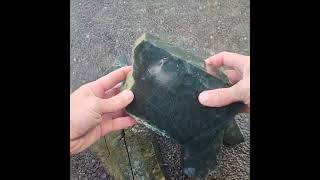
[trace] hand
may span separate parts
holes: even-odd
[[[207,73],[215,76],[217,68],[222,67],[226,67],[230,69],[223,71],[227,76],[229,80],[233,85],[232,87],[228,88],[223,88],[211,90],[203,91],[199,96],[199,102],[205,106],[214,107],[220,107],[225,106],[234,102],[241,101],[245,103],[247,107],[246,111],[250,111],[250,56],[246,56],[238,54],[227,52],[223,52],[215,55],[205,60]]]
[[[131,103],[134,97],[132,91],[127,90],[120,92],[120,82],[124,80],[132,68],[130,65],[116,70],[105,76],[97,80],[84,85],[75,91],[70,96],[70,153],[73,154],[78,153],[87,148],[99,139],[108,133],[129,127],[135,124],[135,121],[130,117],[126,115],[123,109],[130,103]]]

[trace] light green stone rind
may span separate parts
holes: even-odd
[[[131,168],[130,166],[126,148],[123,138],[123,134],[122,131],[116,131],[118,132],[113,132],[107,135],[99,140],[93,145],[89,148],[98,158],[102,162],[103,166],[107,171],[109,175],[113,177],[116,180],[129,180],[133,179],[132,177]]]
[[[126,142],[130,158],[131,165],[133,173],[134,179],[145,180],[163,180],[165,179],[158,162],[154,148],[152,142],[152,135],[149,129],[139,123],[131,128],[126,130],[125,131]]]
[[[234,145],[239,144],[243,142],[245,142],[244,136],[241,131],[240,127],[238,125],[234,119],[225,129],[224,132],[223,143],[226,145]]]
[[[131,88],[134,84],[134,79],[132,75],[132,70],[127,76],[125,81],[121,88],[122,91],[126,89],[129,89],[127,90],[131,89]]]

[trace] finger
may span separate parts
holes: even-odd
[[[240,75],[237,71],[233,70],[225,70],[224,73],[228,78],[232,84],[234,84],[238,82],[242,79],[242,75]]]
[[[216,68],[212,66],[206,64],[205,68],[206,68],[207,73],[208,73],[213,76],[218,77],[218,72],[217,74],[218,68]]]
[[[240,97],[239,88],[239,83],[238,83],[233,86],[229,88],[223,88],[205,91],[201,92],[199,96],[199,101],[202,105],[212,107],[220,107],[225,106],[234,102],[241,101]]]
[[[121,117],[111,120],[107,120],[102,122],[101,125],[102,136],[111,132],[127,128],[136,124],[136,121],[132,118],[129,116],[125,116],[127,117]]]
[[[120,68],[112,72],[105,76],[100,78],[92,83],[96,86],[103,88],[104,91],[106,91],[110,89],[125,79],[128,73],[132,70],[132,66],[126,66],[121,68]]]
[[[239,71],[242,73],[243,73],[243,69],[244,65],[248,60],[249,62],[249,57],[247,56],[242,55],[234,53],[226,52],[222,52],[212,56],[205,60],[206,64],[206,66],[211,66],[215,68],[218,68],[222,66],[227,66]]]
[[[113,88],[106,91],[104,97],[106,99],[114,96],[120,93],[121,89],[121,87],[122,83],[117,84],[114,88],[113,86]]]
[[[108,99],[99,99],[99,104],[97,109],[99,113],[108,113],[118,111],[124,108],[130,103],[131,103],[134,97],[133,92],[129,90],[125,90],[114,96]]]
[[[125,116],[125,114],[123,110],[118,111],[109,113],[106,113],[102,115],[102,120],[110,119],[114,119],[122,116]]]

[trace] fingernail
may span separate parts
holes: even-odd
[[[123,92],[123,96],[124,96],[126,100],[132,100],[134,96],[132,91],[128,90],[124,90]]]
[[[202,92],[201,94],[200,92],[199,98],[199,102],[204,105],[205,105],[208,99],[208,93],[206,92]]]

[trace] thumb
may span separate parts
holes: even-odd
[[[239,90],[239,83],[236,84],[229,88],[223,88],[211,90],[204,91],[201,93],[200,94],[198,98],[200,103],[205,106],[214,107],[222,107],[230,104],[237,101],[241,101],[241,98]]]

